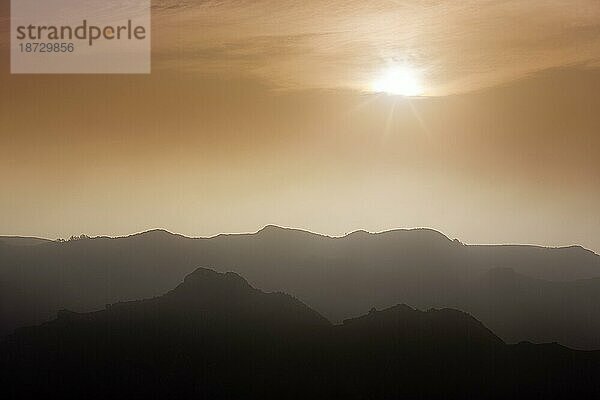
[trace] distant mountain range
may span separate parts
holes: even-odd
[[[430,229],[396,230],[374,234],[358,231],[339,238],[333,238],[299,230],[268,226],[254,234],[238,234],[194,239],[157,230],[120,238],[102,237],[69,241],[61,243],[32,238],[0,238],[0,334],[6,334],[17,327],[36,324],[53,319],[60,308],[82,312],[102,309],[107,304],[156,296],[166,292],[199,266],[242,274],[256,287],[269,291],[282,290],[298,298],[335,323],[364,313],[372,307],[385,308],[402,302],[418,308],[449,307],[469,312],[509,343],[522,341],[553,342],[580,349],[600,349],[600,256],[580,247],[551,248],[511,245],[495,246],[465,245]]]
[[[159,297],[110,305],[103,310],[89,313],[59,311],[58,318],[39,326],[19,329],[0,344],[1,385],[5,399],[36,398],[50,394],[62,398],[104,399],[109,398],[296,399],[377,399],[400,398],[438,399],[545,399],[596,398],[600,393],[600,352],[579,352],[556,345],[506,344],[476,319],[465,313],[449,309],[419,311],[405,305],[398,305],[332,325],[322,316],[291,296],[281,293],[266,293],[251,287],[240,275],[199,268],[173,290]]]

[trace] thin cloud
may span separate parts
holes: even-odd
[[[275,85],[300,88],[362,88],[388,62],[408,63],[426,72],[430,94],[445,94],[468,91],[516,79],[535,71],[567,65],[597,61],[600,50],[600,3],[592,0],[573,1],[568,3],[555,1],[464,1],[352,1],[318,0],[302,3],[282,0],[241,1],[163,2],[156,8],[155,19],[157,67],[198,71],[234,71],[256,76]]]

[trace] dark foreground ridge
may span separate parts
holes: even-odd
[[[180,285],[160,297],[111,305],[101,311],[89,313],[60,312],[57,319],[39,326],[20,329],[0,345],[3,398],[36,398],[50,394],[62,398],[105,399],[110,398],[291,399],[378,399],[401,398],[437,399],[489,398],[538,399],[594,398],[600,395],[600,354],[596,352],[579,352],[556,345],[506,344],[472,316],[452,309],[419,311],[403,304],[332,325],[323,317],[293,297],[282,293],[266,293],[254,288],[237,274],[216,272],[201,268],[188,275]]]

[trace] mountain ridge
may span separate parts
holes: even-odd
[[[0,379],[4,391],[11,399],[36,397],[47,393],[76,398],[157,398],[264,399],[343,398],[352,400],[397,398],[446,399],[482,398],[548,399],[591,398],[600,393],[600,384],[594,379],[600,371],[600,352],[579,352],[555,345],[506,344],[479,321],[467,313],[450,309],[433,309],[423,311],[401,304],[353,318],[340,325],[331,325],[307,306],[285,294],[267,293],[253,287],[240,275],[198,268],[173,289],[155,298],[111,305],[100,311],[80,314],[62,310],[56,319],[38,326],[20,329],[0,343],[0,364],[5,372]],[[292,310],[306,310],[298,315]]]
[[[61,243],[53,242],[28,247],[0,245],[0,336],[17,327],[39,323],[50,319],[61,308],[81,312],[100,309],[106,304],[156,296],[174,286],[200,264],[222,272],[232,271],[244,276],[250,284],[268,292],[283,291],[303,301],[334,323],[365,312],[372,307],[383,308],[402,302],[421,309],[451,307],[472,313],[507,341],[556,341],[574,348],[600,348],[600,299],[594,292],[600,292],[600,274],[600,256],[576,247],[557,249],[523,246],[477,246],[465,245],[430,229],[396,230],[377,233],[356,232],[342,237],[330,237],[270,225],[257,233],[225,235],[195,239],[159,230],[118,238],[85,238]],[[485,272],[496,268],[511,268],[520,274],[540,281],[524,287],[516,296],[532,303],[520,308],[509,296],[501,296],[509,305],[498,304],[482,287]],[[535,294],[548,293],[546,300]],[[559,301],[562,293],[567,301]],[[526,309],[534,316],[529,318]]]
[[[106,235],[91,236],[87,239],[123,239],[156,235],[173,236],[185,239],[196,240],[203,240],[231,236],[249,236],[258,235],[269,231],[278,232],[292,232],[306,234],[331,239],[341,239],[358,234],[364,234],[368,236],[376,236],[397,233],[426,232],[441,236],[449,241],[455,240],[466,246],[475,247],[521,247],[543,249],[570,250],[584,251],[600,257],[595,251],[578,244],[561,245],[557,246],[536,244],[504,243],[497,244],[493,243],[465,243],[456,238],[452,239],[441,231],[434,228],[423,227],[405,228],[395,228],[372,232],[364,229],[359,229],[340,235],[329,235],[298,228],[286,227],[274,224],[268,224],[255,231],[251,232],[229,233],[219,233],[214,235],[204,236],[189,236],[184,234],[172,232],[167,229],[161,228],[154,228],[130,234],[112,236]],[[57,243],[55,239],[32,236],[20,236],[0,235],[0,241],[14,239],[29,239],[38,241],[42,244]],[[62,243],[68,243],[68,240]]]

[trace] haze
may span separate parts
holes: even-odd
[[[225,1],[153,2],[152,74],[147,76],[9,75],[9,0],[0,0],[0,234],[57,238],[74,234],[119,235],[159,227],[193,236],[255,231],[269,223],[336,235],[359,229],[378,231],[399,227],[429,226],[468,243],[533,243],[545,245],[579,244],[600,252],[600,113],[600,4],[596,1],[369,1]],[[385,71],[398,64],[419,73],[422,97],[391,96],[369,90]]]

